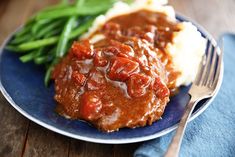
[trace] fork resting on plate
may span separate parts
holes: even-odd
[[[187,123],[194,109],[198,102],[202,100],[207,98],[211,98],[216,92],[218,89],[219,84],[220,86],[222,75],[221,76],[222,69],[221,71],[222,65],[222,59],[223,55],[218,46],[215,46],[214,42],[208,39],[207,44],[207,48],[206,50],[207,54],[205,54],[200,65],[196,78],[191,87],[188,94],[189,94],[190,98],[189,102],[186,107],[184,113],[176,131],[176,133],[171,142],[165,154],[165,157],[178,157],[181,144]]]

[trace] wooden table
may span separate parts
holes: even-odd
[[[49,157],[93,157],[112,156],[119,157],[132,156],[133,152],[141,143],[124,145],[111,145],[95,144],[72,139],[58,134],[48,130],[30,121],[21,115],[6,101],[4,97],[0,93],[0,157],[32,157],[36,156]],[[203,26],[217,38],[224,32],[232,31],[235,32],[235,0],[229,0],[170,0],[170,4],[174,6],[176,10],[192,18]],[[1,44],[8,34],[18,27],[21,23],[22,25],[26,19],[35,12],[45,6],[53,4],[57,2],[57,0],[0,0],[0,42]]]

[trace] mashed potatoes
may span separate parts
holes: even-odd
[[[189,22],[183,22],[178,24],[181,31],[174,33],[173,42],[168,44],[165,51],[172,56],[174,65],[176,70],[180,71],[181,75],[177,78],[176,85],[178,87],[182,85],[188,85],[194,81],[200,62],[205,51],[206,41],[197,30],[197,28]],[[118,2],[104,15],[98,16],[87,34],[86,34],[81,38],[87,38],[103,25],[110,19],[117,16],[137,11],[142,9],[146,9],[152,11],[162,12],[168,16],[169,20],[176,21],[175,14],[173,7],[165,5],[168,2],[165,0],[137,0],[136,2],[130,5],[122,2]],[[91,43],[95,43],[105,37],[101,34],[95,34],[90,41]]]

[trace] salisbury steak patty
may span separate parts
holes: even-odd
[[[177,71],[175,71],[171,63],[171,58],[164,51],[164,46],[171,41],[173,32],[177,30],[174,24],[168,22],[166,17],[161,14],[143,10],[135,13],[120,16],[110,20],[95,34],[101,34],[105,37],[95,43],[90,43],[89,39],[83,40],[79,42],[74,42],[68,54],[55,68],[53,74],[53,78],[55,81],[55,99],[58,103],[57,111],[62,115],[74,119],[81,119],[91,123],[100,129],[108,132],[118,130],[119,128],[128,127],[132,128],[149,124],[159,119],[163,113],[166,105],[169,101],[170,89],[174,89],[174,82],[177,77]],[[140,17],[137,21],[134,17]],[[168,29],[161,28],[166,26]]]

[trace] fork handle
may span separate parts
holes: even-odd
[[[164,157],[177,157],[179,156],[179,152],[182,140],[184,135],[185,129],[187,125],[188,120],[191,115],[193,110],[198,102],[198,100],[194,99],[192,98],[194,97],[190,97],[190,99],[188,105],[186,105],[186,108],[181,120],[179,124],[175,134],[166,152]]]

